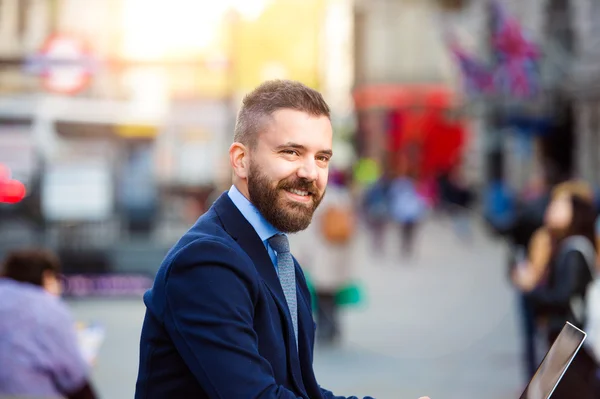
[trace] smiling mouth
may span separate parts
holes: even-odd
[[[297,203],[308,204],[314,202],[314,195],[311,191],[296,189],[286,189],[282,190],[287,194],[287,196],[292,202]]]
[[[287,189],[286,191],[299,196],[307,197],[311,195],[308,191],[295,189]]]

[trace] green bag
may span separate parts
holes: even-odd
[[[309,274],[305,271],[304,270],[304,274],[307,285],[310,295],[312,307],[312,311],[316,311],[318,306],[317,302],[317,298],[315,289]]]
[[[363,291],[357,282],[352,281],[339,289],[335,296],[335,301],[338,306],[347,306],[358,305],[362,303],[364,298]],[[318,307],[318,300],[315,289],[308,272],[304,272],[305,278],[310,295],[313,311],[316,311]]]
[[[336,304],[340,306],[347,306],[356,305],[360,304],[363,300],[363,296],[361,288],[357,282],[351,282],[339,289],[335,297]]]

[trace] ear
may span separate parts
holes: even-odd
[[[234,172],[235,176],[241,179],[246,179],[248,175],[250,161],[249,156],[249,150],[243,143],[235,142],[230,146],[229,151],[230,163]]]

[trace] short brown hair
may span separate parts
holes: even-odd
[[[299,82],[288,80],[271,80],[263,83],[244,97],[241,108],[237,116],[234,134],[234,140],[252,148],[256,145],[258,135],[263,127],[263,119],[270,116],[276,111],[282,109],[290,109],[305,112],[314,116],[325,116],[330,118],[330,109],[320,93],[314,89],[310,88]]]
[[[7,255],[3,265],[3,269],[1,274],[5,277],[21,282],[42,286],[44,272],[48,271],[57,275],[60,273],[60,263],[57,257],[51,252],[43,250],[33,249],[24,249],[22,250],[16,250],[11,252]]]

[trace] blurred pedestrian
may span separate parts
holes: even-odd
[[[495,225],[495,230],[506,237],[509,245],[508,274],[514,277],[516,269],[519,269],[519,281],[513,280],[518,289],[518,311],[521,318],[521,331],[523,348],[524,380],[529,381],[536,372],[540,360],[538,355],[537,344],[540,334],[537,316],[527,292],[535,288],[541,280],[547,268],[550,259],[551,245],[549,231],[544,225],[544,216],[551,197],[551,190],[549,178],[537,182],[536,190],[530,191],[526,197],[517,201],[509,195],[509,189],[505,187],[507,210],[506,214],[508,217]]]
[[[459,165],[455,165],[446,174],[442,175],[439,181],[441,197],[441,208],[450,216],[455,231],[459,238],[467,240],[471,238],[470,213],[470,208],[474,201],[474,191],[469,185]]]
[[[380,256],[384,256],[385,250],[385,230],[390,218],[390,200],[389,191],[391,183],[390,177],[385,173],[374,183],[367,188],[364,193],[362,204],[365,220],[370,233],[372,254]]]
[[[567,321],[583,329],[585,322],[584,306],[574,306],[578,303],[585,304],[588,289],[594,277],[591,272],[595,267],[596,250],[595,243],[595,212],[592,202],[592,197],[585,192],[584,185],[575,185],[570,182],[556,187],[552,194],[552,199],[546,213],[545,224],[551,236],[551,255],[544,283],[537,286],[527,294],[536,313],[546,318],[547,344],[551,346]],[[594,398],[596,389],[595,372],[597,367],[593,358],[585,348],[581,349],[553,395],[553,399],[566,398]],[[591,256],[574,243],[583,241],[590,248]],[[517,269],[514,278],[516,284],[523,287],[520,274]]]
[[[344,285],[350,283],[353,278],[356,220],[352,197],[345,178],[341,173],[331,173],[326,195],[313,217],[313,222],[307,229],[296,236],[292,242],[302,264],[314,287],[316,296],[317,330],[318,344],[330,345],[339,342],[341,330],[339,318],[339,307],[335,296]]]
[[[406,257],[412,257],[414,250],[414,245],[416,233],[420,223],[424,217],[426,212],[426,203],[417,190],[417,186],[414,178],[407,174],[393,180],[390,189],[391,217],[399,225],[401,241],[401,254]]]
[[[551,254],[551,238],[547,228],[541,226],[533,235],[530,241],[528,248],[515,256],[516,265],[514,270],[518,270],[518,280],[514,282],[519,292],[519,307],[521,319],[523,342],[523,364],[525,376],[525,381],[529,381],[535,373],[540,362],[539,353],[537,347],[539,336],[539,317],[535,312],[531,300],[527,294],[541,284],[546,273]]]
[[[61,291],[59,278],[60,268],[59,262],[53,254],[38,250],[20,250],[9,253],[3,265],[0,282],[0,394],[23,397],[64,397],[68,399],[90,399],[96,397],[90,384],[88,367],[78,345],[74,322],[68,309],[59,297]]]

